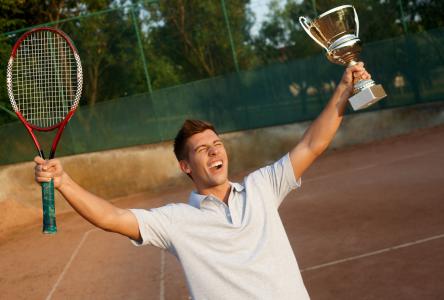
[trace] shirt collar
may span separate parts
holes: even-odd
[[[192,191],[189,197],[189,204],[194,207],[199,208],[200,208],[202,202],[203,200],[212,195],[203,195],[196,192],[198,191]],[[241,192],[245,189],[244,186],[238,183],[235,183],[229,182],[231,187],[230,195],[235,189],[237,192]]]

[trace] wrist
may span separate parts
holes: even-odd
[[[56,187],[56,189],[60,191],[60,192],[69,185],[72,180],[71,179],[67,173],[63,172],[64,173],[60,176],[60,180],[59,183]]]
[[[345,92],[351,90],[349,91],[353,90],[353,83],[351,83],[342,81],[338,84],[337,89],[338,90],[342,92]]]
[[[353,93],[353,84],[343,83],[345,82],[340,82],[340,83],[337,87],[336,91],[341,98],[342,99],[348,100],[352,95]]]

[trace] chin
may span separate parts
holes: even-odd
[[[225,175],[221,175],[220,177],[216,178],[212,178],[211,182],[212,186],[217,186],[225,184],[228,180],[227,176]]]
[[[215,186],[219,186],[224,184],[228,181],[226,177],[225,179],[215,180],[212,181],[212,185]]]

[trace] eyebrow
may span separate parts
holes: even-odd
[[[208,144],[201,144],[197,146],[194,149],[195,153],[196,152],[200,149],[198,148],[204,147],[208,147]],[[222,140],[220,139],[215,140],[213,141],[213,145],[219,142],[222,143]]]

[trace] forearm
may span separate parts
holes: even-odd
[[[112,222],[115,216],[119,214],[120,209],[114,206],[107,201],[91,193],[84,189],[75,182],[65,173],[63,175],[63,184],[58,189],[70,205],[84,218],[94,225],[105,230],[112,230],[113,225]]]
[[[341,123],[347,104],[350,95],[350,91],[347,86],[340,84],[324,109],[318,117],[304,134],[303,141],[310,150],[310,151],[316,155],[320,154],[328,147],[335,135]]]
[[[316,120],[311,125],[307,130],[302,139],[290,152],[290,158],[295,176],[298,179],[305,171],[328,146],[331,142],[335,135],[343,118],[344,112],[347,106],[348,98],[352,95],[353,83],[355,79],[371,79],[370,75],[364,70],[362,62],[347,68],[339,84],[329,102]]]

